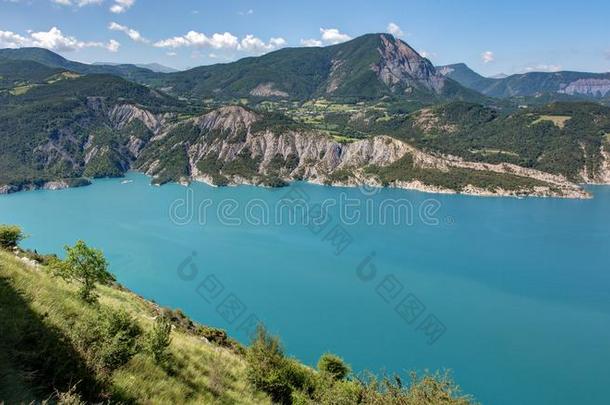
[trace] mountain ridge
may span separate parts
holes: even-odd
[[[130,64],[105,65],[95,64],[91,65],[70,61],[46,49],[34,48],[0,49],[0,60],[7,59],[31,60],[52,67],[57,67],[83,74],[105,73],[115,75],[164,90],[176,96],[193,98],[220,97],[227,99],[245,97],[303,99],[321,97],[363,99],[379,99],[385,97],[394,97],[431,103],[446,100],[482,101],[481,95],[438,73],[432,63],[403,41],[389,34],[378,33],[364,35],[343,43],[322,47],[303,47],[283,48],[258,57],[248,57],[229,63],[195,67],[189,70],[170,73],[159,73]]]
[[[597,73],[570,71],[544,72],[531,72],[509,75],[503,78],[488,78],[480,75],[463,63],[438,66],[439,71],[446,76],[455,80],[464,86],[491,97],[501,98],[520,97],[538,97],[543,94],[549,94],[596,100],[610,100],[610,73]]]
[[[346,42],[325,47],[310,47],[284,48],[259,57],[242,58],[238,61],[219,65],[201,66],[186,71],[165,75],[157,84],[173,94],[200,97],[220,96],[239,97],[255,96],[304,99],[322,97],[380,98],[384,96],[400,96],[434,101],[444,98],[458,98],[477,99],[478,95],[454,82],[439,75],[430,61],[420,55],[406,43],[388,34],[367,34]]]

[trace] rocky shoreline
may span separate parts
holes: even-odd
[[[345,181],[329,181],[325,179],[303,179],[301,180],[313,184],[334,187],[346,187],[355,188],[359,187],[380,188],[394,188],[434,194],[440,194],[463,195],[483,197],[505,197],[520,198],[529,197],[575,199],[592,199],[593,195],[581,188],[577,188],[570,192],[560,193],[554,192],[547,187],[536,187],[532,190],[506,190],[499,188],[494,191],[473,186],[468,186],[459,191],[423,183],[419,180],[394,182],[385,186],[369,177],[366,181],[358,182],[353,180]],[[86,186],[92,183],[75,186],[71,185],[65,180],[47,182],[40,186],[29,184],[20,187],[9,185],[0,186],[0,195],[5,195],[23,191],[46,190],[59,190]],[[273,188],[258,183],[250,179],[237,176],[230,179],[228,183],[221,186],[214,183],[211,175],[199,174],[189,179],[184,178],[176,183],[187,186],[193,181],[202,183],[214,187],[227,187],[246,185]],[[586,184],[605,185],[610,185],[610,183],[602,183],[596,182]],[[288,183],[299,179],[285,179]]]
[[[0,185],[0,195],[5,195],[23,191],[46,190],[59,190],[73,188],[83,187],[91,184],[90,179],[81,178],[77,179],[68,179],[43,182],[39,184],[35,183],[28,183],[17,186],[18,185]]]
[[[238,106],[226,106],[175,124],[167,124],[165,115],[157,116],[131,105],[118,105],[106,112],[115,128],[122,128],[134,121],[139,121],[155,135],[145,145],[159,153],[141,156],[145,141],[131,138],[128,146],[130,155],[123,170],[135,170],[151,176],[153,183],[177,182],[183,184],[195,181],[224,186],[239,185],[280,186],[288,182],[300,180],[323,185],[355,187],[362,186],[380,187],[384,186],[431,193],[508,197],[548,197],[586,199],[593,197],[585,189],[563,176],[507,163],[496,164],[468,161],[455,156],[430,153],[390,136],[379,135],[343,144],[326,134],[310,129],[276,129],[271,127],[253,128],[264,119],[260,114]],[[0,194],[37,189],[59,189],[90,184],[89,179],[68,179],[13,186],[0,186]],[[610,184],[610,156],[602,146],[603,161],[595,177],[583,172],[584,183]],[[164,154],[170,155],[178,148],[184,150],[187,169],[183,175],[177,174],[171,162],[157,157]],[[434,173],[440,175],[458,171],[453,177],[464,175],[459,182],[455,182],[456,189],[437,184],[453,184],[446,181],[436,182],[420,178],[419,173]],[[384,178],[374,174],[392,167],[393,174]],[[185,139],[180,128],[189,128],[195,136]],[[481,174],[494,181],[475,181]],[[86,153],[89,158],[97,149],[93,148]],[[234,165],[232,170],[224,170],[228,165]]]

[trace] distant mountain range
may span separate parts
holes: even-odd
[[[406,43],[388,34],[369,34],[344,43],[328,47],[286,48],[258,57],[245,58],[232,63],[198,67],[186,71],[171,73],[155,73],[151,66],[143,67],[130,64],[109,65],[104,63],[91,65],[70,61],[48,50],[38,48],[0,49],[0,59],[30,60],[52,67],[57,67],[83,74],[103,73],[117,75],[136,82],[160,88],[172,95],[191,98],[214,97],[228,98],[251,97],[303,100],[318,97],[364,99],[377,99],[388,96],[429,103],[444,100],[482,101],[481,95],[440,74],[429,60],[420,55]]]
[[[610,73],[594,73],[563,71],[557,72],[531,72],[496,78],[490,78],[484,77],[470,69],[466,64],[460,63],[436,67],[441,74],[454,80],[466,87],[491,97],[503,98],[516,97],[539,97],[545,95],[551,95],[598,100],[610,100]]]
[[[179,69],[176,69],[156,63],[148,63],[146,64],[132,64],[135,66],[141,68],[150,70],[157,73],[174,73],[179,71]],[[94,62],[93,65],[112,66],[118,66],[123,65],[119,63],[105,62]]]
[[[435,67],[406,43],[388,34],[368,34],[344,43],[328,47],[286,48],[258,57],[245,58],[231,63],[197,67],[182,72],[159,64],[124,64],[104,63],[86,64],[68,60],[48,50],[40,48],[0,49],[0,60],[25,60],[34,61],[50,67],[66,69],[81,74],[112,74],[143,84],[159,88],[172,95],[187,98],[219,97],[224,99],[246,97],[304,100],[319,97],[350,99],[378,99],[384,97],[398,97],[406,100],[432,103],[444,100],[459,100],[483,102],[485,98],[543,97],[545,101],[582,99],[610,101],[610,73],[563,72],[534,72],[489,78],[478,74],[463,63]]]
[[[149,69],[138,67],[132,64],[108,65],[103,65],[87,64],[68,60],[61,56],[53,52],[43,48],[30,48],[4,49],[0,49],[0,61],[5,60],[21,60],[37,62],[44,65],[55,68],[59,68],[82,74],[109,74],[116,75],[131,80],[141,82],[147,79],[152,79],[157,74]]]

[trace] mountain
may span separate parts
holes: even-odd
[[[0,94],[2,94],[3,90],[17,92],[22,91],[26,91],[30,86],[46,82],[54,79],[65,70],[58,68],[53,68],[36,62],[17,60],[8,60],[4,62],[0,61]]]
[[[110,74],[136,81],[142,81],[146,79],[152,79],[156,72],[133,65],[125,64],[111,66],[107,65],[93,65],[71,61],[53,52],[43,48],[30,47],[28,48],[20,48],[14,49],[10,48],[4,49],[0,49],[0,61],[5,60],[12,60],[33,61],[50,67],[63,69],[82,74]]]
[[[51,52],[35,48],[0,51],[0,193],[43,187],[55,188],[86,183],[90,177],[122,176],[130,168],[150,174],[154,183],[203,181],[217,185],[244,183],[277,186],[295,180],[338,185],[366,184],[474,194],[588,196],[576,183],[610,183],[610,109],[594,103],[562,103],[533,108],[517,109],[514,102],[472,103],[461,100],[491,101],[446,76],[452,76],[472,87],[491,87],[515,77],[492,79],[482,77],[461,64],[437,68],[402,41],[386,34],[370,34],[338,45],[316,48],[290,48],[227,64],[202,67],[164,75],[130,65],[102,66],[71,62]],[[126,72],[135,72],[144,85],[117,76]],[[575,97],[564,93],[546,95],[537,98]],[[96,74],[97,69],[109,69],[116,74]]]
[[[171,73],[178,72],[179,70],[156,63],[149,63],[145,64],[134,64],[132,65],[141,68],[150,70],[156,73]],[[122,65],[118,63],[106,62],[94,62],[93,65],[119,66]]]
[[[586,196],[574,181],[606,181],[606,148],[603,137],[610,132],[608,110],[594,104],[536,112],[520,112],[518,120],[499,119],[495,110],[476,104],[452,103],[408,113],[392,110],[392,103],[378,101],[331,107],[322,117],[323,125],[315,126],[307,103],[293,111],[266,112],[233,105],[201,110],[153,89],[110,75],[82,75],[28,61],[0,61],[0,71],[16,80],[0,91],[0,193],[33,188],[55,188],[84,184],[86,178],[122,176],[127,170],[134,169],[151,175],[155,183],[201,181],[219,185],[244,183],[277,186],[295,180],[338,185],[371,184],[436,191],[476,194]],[[461,156],[461,161],[444,155]]]
[[[376,99],[388,96],[432,102],[441,99],[457,99],[480,100],[481,96],[438,73],[434,66],[406,43],[387,34],[368,34],[341,44],[325,47],[297,48],[286,48],[258,57],[246,58],[232,63],[198,67],[191,70],[165,75],[155,83],[175,95],[198,98],[207,97],[217,97],[232,98],[249,97],[297,99],[308,99],[320,97],[362,99]]]
[[[29,61],[8,61],[0,64],[1,84],[7,88],[0,87],[0,189],[7,191],[43,187],[46,183],[59,180],[68,185],[74,184],[72,180],[84,177],[121,176],[135,158],[134,155],[143,142],[151,136],[155,123],[151,118],[154,112],[187,111],[181,102],[157,91],[112,75],[81,75]],[[134,116],[140,119],[132,123]],[[4,77],[10,79],[4,83]],[[58,186],[53,183],[48,187]]]
[[[81,74],[113,74],[133,81],[162,89],[176,96],[199,99],[210,98],[232,99],[245,97],[306,100],[320,97],[358,100],[379,99],[387,96],[426,103],[432,103],[445,100],[484,101],[483,96],[440,74],[428,59],[424,58],[406,43],[388,34],[368,34],[344,43],[326,47],[286,48],[258,57],[245,58],[232,63],[203,66],[184,71],[164,74],[152,71],[163,69],[156,65],[145,68],[127,64],[116,65],[100,64],[91,65],[70,61],[46,49],[36,48],[0,49],[0,60],[30,60],[50,67],[66,69]]]
[[[454,80],[468,88],[481,92],[481,90],[476,90],[477,89],[485,89],[491,86],[497,81],[491,78],[487,78],[477,73],[471,69],[464,63],[455,64],[442,66],[438,66],[437,69],[439,73]]]
[[[491,97],[503,98],[514,97],[539,97],[545,95],[552,95],[567,98],[580,98],[598,100],[610,100],[610,73],[594,73],[563,71],[559,72],[532,72],[511,75],[504,78],[486,78],[476,73],[463,63],[438,67],[439,72],[445,76],[454,80],[466,87]]]

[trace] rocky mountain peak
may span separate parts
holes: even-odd
[[[377,50],[381,57],[379,61],[373,68],[380,79],[391,88],[402,87],[410,87],[423,88],[434,91],[436,93],[440,93],[445,83],[445,77],[437,72],[432,63],[421,55],[406,43],[388,34],[381,34],[379,46]]]

